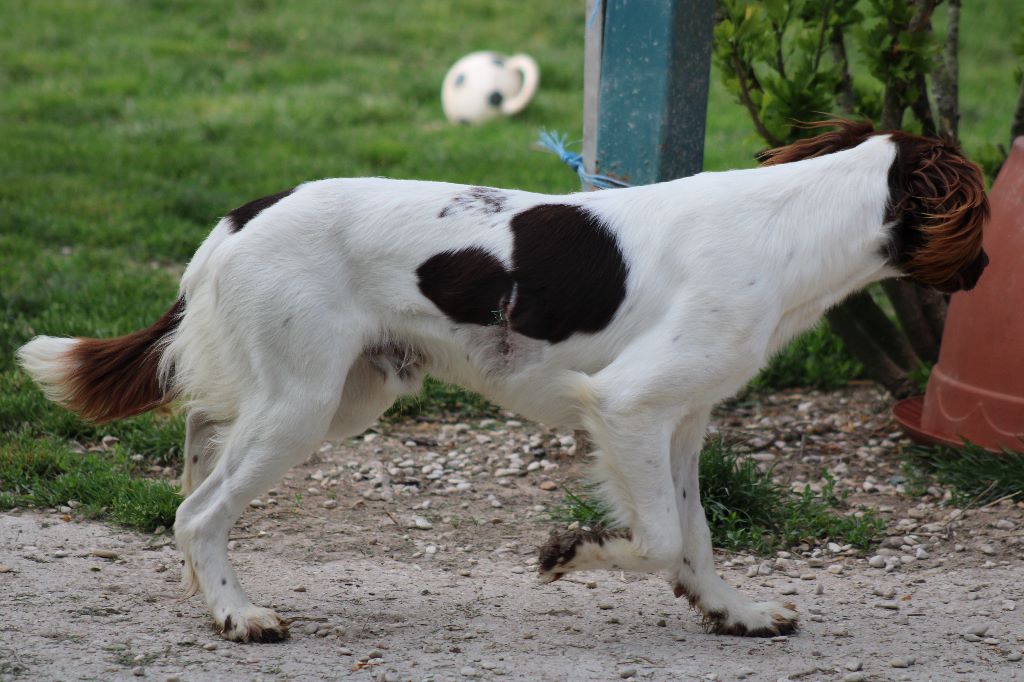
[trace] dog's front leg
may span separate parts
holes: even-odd
[[[677,597],[685,596],[693,607],[701,613],[706,627],[714,633],[753,636],[771,636],[793,632],[797,626],[798,616],[793,606],[770,602],[756,603],[725,582],[715,570],[710,533],[699,495],[699,458],[710,413],[709,409],[685,417],[676,428],[672,438],[672,474],[676,490],[676,500],[683,536],[683,548],[680,560],[670,576]]]
[[[595,394],[593,400],[584,402],[588,409],[583,418],[599,449],[591,478],[599,485],[598,495],[610,508],[609,523],[554,535],[540,550],[540,577],[547,583],[571,571],[606,569],[645,572],[664,571],[676,565],[682,549],[682,536],[670,468],[670,444],[675,419],[672,413],[652,409],[646,405],[616,404],[616,399]]]

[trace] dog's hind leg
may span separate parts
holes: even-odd
[[[181,482],[181,493],[185,498],[204,481],[213,469],[216,462],[218,447],[217,434],[218,436],[217,424],[207,419],[200,410],[190,410],[186,419],[186,428],[184,464]]]
[[[578,394],[583,393],[583,420],[600,450],[592,477],[599,485],[599,495],[611,508],[611,525],[553,535],[540,552],[540,578],[545,581],[552,581],[571,571],[602,569],[649,572],[665,570],[677,563],[682,550],[682,538],[670,468],[670,442],[677,413],[650,406],[641,398],[634,400],[629,395],[642,396],[644,392],[624,390],[617,377],[601,377],[602,371],[593,382],[581,377]]]
[[[254,606],[241,587],[227,556],[228,532],[251,500],[264,492],[290,468],[308,456],[324,438],[343,394],[343,383],[347,368],[331,348],[321,356],[304,360],[319,360],[316,371],[289,378],[286,367],[259,383],[268,387],[244,400],[239,415],[225,431],[222,451],[212,472],[179,507],[175,524],[176,540],[186,562],[186,577],[191,575],[204,595],[218,628],[226,639],[238,641],[277,641],[287,636],[287,626],[273,610]],[[354,352],[347,362],[354,361]]]
[[[714,633],[755,636],[772,636],[791,632],[796,629],[798,616],[792,606],[772,602],[756,603],[723,580],[715,570],[710,532],[699,495],[699,459],[711,410],[707,409],[687,416],[678,424],[672,438],[672,470],[683,537],[683,551],[678,563],[669,574],[677,597],[685,596],[693,607],[702,614],[705,626]]]

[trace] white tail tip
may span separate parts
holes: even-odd
[[[19,363],[39,386],[50,400],[60,403],[66,403],[69,396],[67,381],[73,369],[70,353],[77,343],[77,339],[38,336],[17,350],[17,358]]]

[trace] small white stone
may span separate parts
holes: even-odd
[[[984,637],[990,628],[991,627],[989,623],[976,623],[970,625],[964,630],[964,634],[974,635],[978,637]]]
[[[871,567],[876,568],[882,568],[886,565],[885,557],[879,555],[875,555],[870,558],[868,563]]]
[[[335,509],[338,505],[337,501],[333,499],[327,499],[322,503],[322,507],[326,509]]]
[[[258,499],[253,499],[249,504],[250,507],[255,508],[262,508],[266,505],[262,500]]]
[[[429,530],[433,528],[433,524],[428,520],[421,516],[414,516],[408,527],[423,530]]]

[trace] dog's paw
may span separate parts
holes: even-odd
[[[727,609],[715,609],[702,612],[703,624],[706,630],[715,634],[756,637],[770,637],[791,634],[797,630],[799,617],[793,604],[781,604],[774,602],[765,602],[761,603],[752,603]]]
[[[592,529],[586,527],[562,533],[553,532],[546,543],[539,548],[538,567],[540,580],[545,583],[555,582],[569,571],[597,569],[615,569],[620,568],[614,562],[615,551],[610,545],[616,542],[629,543],[632,533],[627,529],[609,529],[599,526]]]
[[[287,623],[271,609],[251,606],[225,616],[223,620],[215,623],[216,628],[225,639],[238,642],[277,642],[289,638],[289,633]]]

